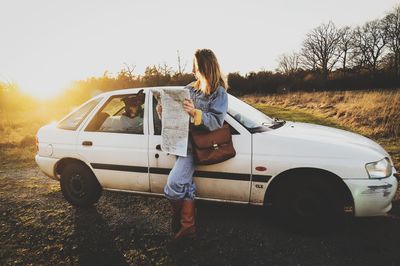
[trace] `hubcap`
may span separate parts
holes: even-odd
[[[78,197],[83,197],[86,193],[86,184],[84,179],[79,173],[75,173],[75,174],[71,176],[69,184],[70,189],[71,193]]]
[[[297,215],[304,217],[314,217],[320,214],[321,210],[321,206],[320,206],[319,202],[321,199],[316,198],[311,195],[305,195],[297,194],[293,202],[293,209]]]

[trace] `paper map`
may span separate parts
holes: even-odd
[[[153,94],[160,103],[161,100],[162,109],[161,122],[162,120],[161,139],[162,137],[161,146],[162,151],[173,154],[186,157],[187,155],[188,136],[189,126],[189,115],[183,108],[183,103],[185,98],[190,98],[189,90],[185,89],[153,89]]]

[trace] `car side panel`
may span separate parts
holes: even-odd
[[[101,185],[105,188],[109,188],[142,191],[149,191],[148,163],[147,154],[147,135],[141,135],[114,133],[82,132],[78,139],[79,140],[78,149],[79,154],[92,168]],[[89,147],[81,145],[82,141],[93,141],[93,146]]]
[[[236,121],[228,115],[225,120],[238,131],[239,135],[232,135],[233,143],[237,153],[235,157],[221,163],[210,165],[198,165],[194,174],[194,181],[197,187],[196,196],[206,199],[227,200],[242,202],[248,202],[250,195],[251,150],[251,134]],[[150,128],[149,141],[150,184],[152,193],[163,193],[163,189],[167,181],[168,174],[173,167],[176,159],[175,155],[168,154],[156,149],[157,145],[161,144],[161,135],[154,135],[153,122],[149,123]],[[153,109],[149,113],[150,117],[149,121],[153,121]]]
[[[79,155],[86,163],[90,165],[103,188],[118,189],[147,192],[150,191],[149,183],[148,162],[148,140],[147,109],[145,107],[143,123],[143,134],[114,133],[108,132],[97,132],[83,131],[89,122],[89,120],[83,127],[78,137],[77,146],[77,150]],[[87,146],[83,145],[83,141],[91,141],[93,146]],[[145,106],[147,106],[147,93],[146,95]],[[95,117],[92,114],[91,118]]]

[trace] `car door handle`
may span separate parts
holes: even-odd
[[[160,144],[156,145],[155,149],[156,148],[158,150],[162,151],[161,146]],[[158,156],[160,155],[156,154],[156,158],[160,157]],[[170,153],[167,153],[167,155],[170,155]]]
[[[92,146],[93,145],[92,141],[83,141],[82,144],[84,146]]]

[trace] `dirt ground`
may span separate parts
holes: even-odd
[[[399,243],[400,235],[400,203],[397,199],[387,217],[353,218],[343,228],[315,234],[293,232],[274,223],[269,215],[263,215],[262,207],[205,202],[198,202],[197,215],[198,239],[180,242],[176,245],[170,245],[170,221],[169,204],[166,199],[159,197],[148,197],[125,193],[105,192],[96,206],[88,209],[80,209],[70,206],[64,199],[60,190],[59,183],[46,177],[36,168],[29,169],[0,170],[0,265],[41,264],[46,265],[63,264],[108,265],[256,265],[264,264],[279,265],[400,265]]]

